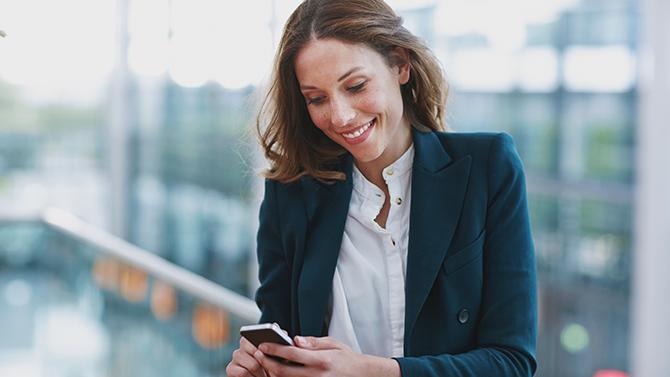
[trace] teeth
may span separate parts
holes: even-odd
[[[355,131],[351,133],[348,133],[342,134],[345,138],[349,138],[350,139],[358,137],[364,133],[371,125],[374,119],[369,122]]]

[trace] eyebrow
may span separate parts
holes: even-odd
[[[338,78],[338,82],[342,81],[352,74],[359,70],[363,69],[363,67],[361,66],[356,66],[351,69]],[[301,84],[300,88],[304,90],[309,89],[316,89],[316,87],[307,85],[303,87]]]

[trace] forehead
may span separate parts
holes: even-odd
[[[306,85],[317,84],[320,82],[327,82],[336,81],[344,74],[354,67],[360,67],[366,70],[375,70],[385,65],[383,57],[378,53],[367,46],[363,44],[348,43],[335,39],[313,39],[300,49],[295,59],[295,71],[299,82]]]

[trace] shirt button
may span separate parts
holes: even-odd
[[[393,173],[393,169],[388,169],[387,171],[387,175],[392,176],[394,172]]]
[[[399,205],[403,204],[402,203],[402,198],[398,197],[396,200],[396,204]]]
[[[464,308],[465,309],[461,309],[458,314],[458,318],[459,323],[464,324],[468,322],[469,318],[469,312],[468,310]]]

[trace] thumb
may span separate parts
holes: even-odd
[[[300,348],[316,350],[335,349],[343,348],[343,345],[334,339],[330,337],[306,337],[296,336],[294,339],[296,343]]]

